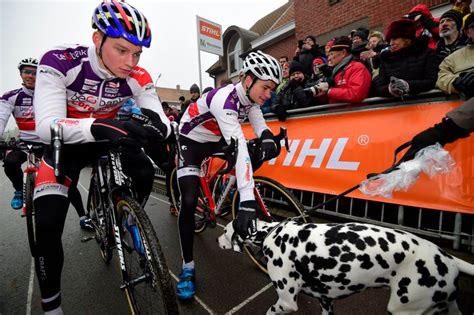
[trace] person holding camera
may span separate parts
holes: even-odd
[[[307,77],[311,76],[312,72],[312,63],[315,58],[320,57],[326,57],[320,48],[316,43],[316,38],[312,35],[308,35],[302,40],[298,42],[298,46],[295,53],[293,60],[299,62],[303,68],[303,72]]]
[[[332,69],[332,75],[325,81],[321,81],[315,85],[309,88],[312,92],[313,96],[318,98],[321,104],[330,103],[359,103],[367,97],[369,93],[371,82],[371,74],[361,62],[354,60],[351,53],[352,41],[346,35],[338,38],[330,49],[328,60],[328,64]]]

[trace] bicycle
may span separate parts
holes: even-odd
[[[43,144],[26,143],[21,140],[17,141],[13,139],[7,143],[5,142],[0,143],[0,150],[13,150],[24,151],[27,155],[26,166],[23,172],[23,206],[21,212],[21,217],[26,217],[27,231],[29,246],[33,257],[35,257],[36,245],[35,217],[35,213],[33,201],[34,186],[39,165],[41,159],[35,152],[43,150]]]
[[[178,314],[178,308],[174,290],[164,255],[152,224],[142,206],[136,201],[130,178],[122,170],[120,158],[123,147],[113,145],[108,141],[106,156],[101,157],[93,164],[87,202],[87,209],[94,231],[94,236],[83,238],[82,243],[94,239],[98,242],[103,261],[107,264],[112,260],[113,249],[117,250],[122,279],[120,289],[124,291],[132,314]]]

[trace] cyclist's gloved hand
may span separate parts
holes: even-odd
[[[257,231],[256,226],[256,220],[257,216],[256,214],[257,204],[255,200],[251,200],[247,201],[240,202],[239,210],[237,214],[237,218],[233,221],[233,225],[234,229],[240,237],[244,240],[251,235],[255,235]]]
[[[410,160],[414,158],[417,152],[426,147],[434,144],[439,143],[443,146],[448,143],[454,142],[456,140],[460,138],[464,138],[469,136],[469,132],[466,130],[458,126],[449,118],[445,117],[440,123],[436,124],[432,127],[425,130],[417,134],[411,141],[411,145],[400,161],[403,162]]]
[[[262,160],[269,160],[274,158],[278,156],[281,150],[281,145],[277,144],[271,131],[267,129],[262,132],[262,133],[260,137],[262,150]]]
[[[115,144],[122,144],[126,146],[137,147],[137,143],[140,147],[148,135],[147,131],[138,123],[133,121],[123,121],[111,119],[96,119],[91,126],[91,132],[96,140],[109,140]]]
[[[143,119],[138,119],[141,121],[143,128],[147,131],[149,139],[156,141],[165,141],[167,134],[167,127],[162,121],[159,115],[153,111],[149,109],[145,108],[141,108],[141,115],[146,117]],[[136,120],[139,117],[132,113],[132,119]]]

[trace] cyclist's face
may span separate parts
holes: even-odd
[[[142,46],[135,45],[122,38],[113,38],[107,37],[102,46],[100,62],[107,69],[112,72],[112,74],[120,78],[125,78],[129,76],[133,68],[138,64],[142,50]],[[93,38],[94,43],[97,51],[99,51],[102,41],[102,33],[98,32],[95,32]]]
[[[273,81],[269,80],[264,81],[262,80],[257,80],[250,90],[249,95],[252,100],[259,105],[263,105],[263,103],[267,100],[271,98],[271,93],[276,87],[276,85]],[[246,84],[249,88],[252,82],[252,77],[247,75],[246,80]]]
[[[35,88],[36,74],[37,68],[35,67],[27,66],[23,66],[21,69],[20,73],[23,83],[24,86],[29,89],[33,89]]]

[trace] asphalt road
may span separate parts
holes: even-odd
[[[267,277],[243,254],[222,250],[217,247],[216,239],[221,233],[226,222],[220,219],[219,224],[215,229],[209,228],[195,238],[195,255],[197,278],[197,296],[192,302],[179,304],[181,314],[263,314],[278,298]],[[128,311],[123,293],[119,290],[120,278],[119,266],[116,253],[110,265],[104,264],[95,241],[81,243],[81,238],[90,234],[79,228],[78,217],[72,206],[69,210],[63,238],[65,260],[62,277],[62,306],[65,314],[127,314]],[[12,192],[11,185],[2,170],[0,172],[0,314],[41,314],[39,290],[35,276],[28,245],[25,220],[21,218],[19,212],[12,210],[9,205]],[[176,281],[181,265],[181,261],[177,229],[177,219],[169,214],[169,205],[165,196],[154,193],[149,200],[146,210],[154,225],[164,251],[172,277]],[[366,291],[334,302],[335,314],[387,314],[386,307],[389,295],[388,288],[379,288]],[[316,299],[301,295],[298,300],[299,308],[298,314],[320,314],[319,303]],[[461,297],[459,302],[464,309],[463,314],[473,314],[472,297],[472,278],[467,278],[461,281],[461,289],[470,287],[471,293]],[[82,172],[79,188],[85,201],[87,194],[86,190],[89,170]]]

